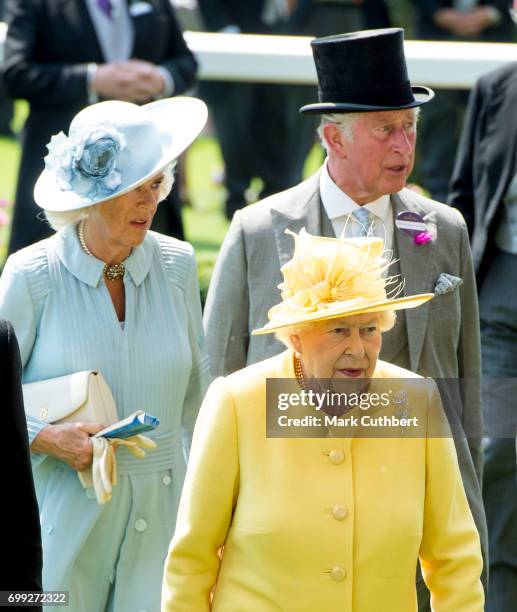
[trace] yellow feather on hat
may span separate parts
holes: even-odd
[[[280,269],[284,279],[280,286],[282,302],[271,308],[268,314],[269,322],[264,328],[252,331],[254,335],[273,332],[280,328],[303,323],[367,312],[416,307],[432,298],[434,294],[424,294],[398,298],[403,288],[403,282],[398,282],[396,276],[385,276],[386,271],[393,261],[388,258],[382,239],[373,237],[351,238],[329,238],[310,235],[303,227],[299,234],[286,230],[295,239],[294,257]]]

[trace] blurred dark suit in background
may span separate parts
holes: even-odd
[[[12,98],[9,97],[0,77],[0,136],[13,136],[11,125],[11,122],[13,118],[14,110],[14,106]],[[4,20],[4,8],[5,0],[0,0],[0,22]]]
[[[155,97],[146,93],[157,69],[163,69],[171,77],[165,86],[175,95],[183,92],[193,84],[197,65],[185,43],[169,0],[152,0],[142,3],[123,0],[119,15],[122,30],[118,30],[115,36],[101,36],[99,23],[111,27],[105,16],[97,16],[98,0],[47,0],[41,3],[30,0],[6,0],[6,17],[8,24],[3,71],[5,85],[13,97],[29,100],[30,112],[23,133],[23,148],[16,194],[9,253],[50,235],[53,230],[36,216],[41,212],[32,199],[34,184],[44,165],[43,158],[47,153],[46,146],[52,135],[62,131],[67,132],[71,119],[82,108],[94,101],[89,90],[88,64],[95,63],[100,69],[113,68],[112,95],[98,98],[114,97],[136,102],[146,102]],[[166,200],[159,208],[152,229],[182,236],[181,222],[177,210]],[[131,74],[135,85],[126,97],[122,96],[123,89],[117,90],[117,79],[123,74]],[[147,61],[146,65],[127,62],[131,58]],[[145,73],[140,86],[135,75]]]
[[[30,458],[29,447],[21,384],[21,364],[18,344],[12,326],[6,320],[0,320],[0,388],[2,392],[2,430],[4,434],[0,454],[2,465],[2,481],[3,495],[0,507],[0,520],[5,529],[2,538],[4,561],[0,575],[0,591],[42,591],[42,549],[38,506],[35,493]],[[41,606],[19,607],[14,605],[11,609],[36,612],[41,611]]]
[[[488,526],[489,548],[489,587],[485,612],[504,612],[514,609],[517,601],[517,498],[515,437],[517,420],[515,405],[517,381],[517,122],[517,62],[483,75],[472,91],[452,179],[449,203],[462,212],[468,224],[478,281],[483,375],[483,397],[486,444],[483,483],[483,496]]]

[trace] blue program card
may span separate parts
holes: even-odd
[[[94,435],[109,438],[125,438],[152,430],[158,426],[160,422],[158,418],[154,416],[141,411],[139,411],[99,432]]]

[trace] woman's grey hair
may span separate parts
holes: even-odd
[[[88,217],[95,204],[94,205],[76,210],[59,212],[54,211],[44,210],[45,216],[50,226],[56,231],[70,224],[74,224]],[[163,170],[164,178],[160,186],[159,195],[159,202],[163,201],[169,194],[174,183],[174,172],[176,165],[176,160],[172,160]]]
[[[352,142],[354,137],[353,130],[354,125],[359,118],[366,113],[360,112],[352,112],[348,113],[322,114],[320,122],[317,131],[323,147],[327,150],[328,144],[324,136],[323,129],[326,124],[330,123],[338,125],[343,135],[348,142]],[[412,109],[415,119],[418,121],[420,110],[419,106]]]
[[[286,346],[287,348],[294,349],[291,339],[293,335],[299,335],[310,329],[313,329],[319,326],[322,322],[308,322],[279,329],[275,334],[276,338]],[[389,331],[395,325],[396,319],[396,314],[394,310],[379,311],[379,325],[381,332]]]

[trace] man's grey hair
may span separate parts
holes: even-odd
[[[44,209],[45,216],[50,226],[56,231],[68,225],[77,223],[82,220],[86,219],[95,205],[75,210],[58,212]],[[168,164],[163,170],[164,178],[160,186],[159,195],[159,202],[163,201],[169,194],[174,183],[174,172],[176,165],[176,159]]]
[[[323,133],[323,129],[326,124],[330,123],[338,125],[343,135],[348,142],[352,142],[354,137],[353,132],[353,128],[358,119],[366,113],[363,112],[352,112],[348,113],[344,113],[322,114],[320,122],[317,131],[323,147],[327,150],[328,145]],[[416,121],[418,121],[420,110],[419,106],[412,109]]]
[[[352,142],[353,140],[353,126],[363,113],[355,112],[346,113],[322,114],[320,122],[317,131],[323,147],[327,149],[327,143],[323,131],[324,126],[329,123],[338,125],[343,135],[347,141]]]

